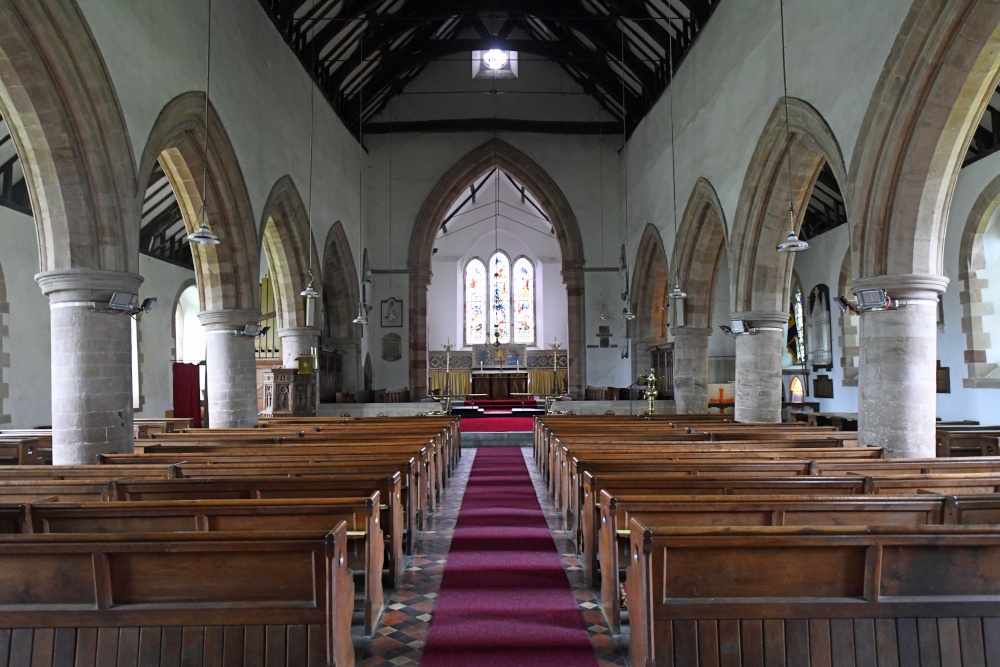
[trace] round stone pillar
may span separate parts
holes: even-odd
[[[280,340],[282,355],[282,365],[286,368],[297,368],[297,359],[301,356],[312,356],[314,348],[318,348],[320,331],[318,327],[298,327],[294,328],[280,328],[277,333]]]
[[[708,412],[708,342],[711,332],[709,328],[679,327],[672,330],[674,341],[673,366],[674,384],[674,398],[677,414]]]
[[[782,351],[784,347],[784,326],[787,322],[787,313],[752,312],[735,312],[731,318],[746,321],[747,326],[758,331],[750,335],[737,335],[735,343],[735,404],[734,417],[736,422],[753,422],[776,423],[781,421],[782,395]]]
[[[210,426],[219,428],[232,427],[252,427],[257,425],[256,368],[254,339],[234,334],[235,330],[242,330],[247,323],[258,323],[260,311],[231,309],[202,312],[198,317],[206,332],[206,359],[207,393]]]
[[[97,312],[102,306],[106,306],[114,291],[137,293],[143,278],[137,274],[89,269],[70,269],[39,273],[34,278],[50,301],[53,461],[55,465],[95,464],[100,453],[132,453],[134,445],[132,387],[131,321],[129,315]]]
[[[886,457],[900,458],[935,457],[937,326],[938,298],[948,284],[948,277],[933,275],[893,275],[859,279],[850,285],[855,293],[867,289],[884,289],[893,301],[901,301],[899,309],[862,312],[860,323],[859,419],[859,446],[884,447]]]

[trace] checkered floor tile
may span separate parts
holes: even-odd
[[[381,621],[370,639],[355,635],[358,664],[362,667],[399,667],[419,664],[432,617],[455,525],[476,450],[465,449],[440,503],[420,537],[408,562],[403,582],[390,596]],[[626,665],[627,637],[616,638],[612,636],[597,605],[596,593],[583,585],[581,565],[560,517],[554,510],[539,472],[535,467],[530,448],[522,448],[538,498],[562,558],[570,584],[573,588],[599,664],[603,667]]]

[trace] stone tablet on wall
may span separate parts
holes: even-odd
[[[398,334],[392,333],[387,333],[382,338],[382,360],[392,362],[397,361],[401,359],[401,338]]]

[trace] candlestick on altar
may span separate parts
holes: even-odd
[[[658,387],[657,383],[659,379],[655,376],[653,367],[651,368],[649,374],[644,378],[640,377],[639,381],[641,385],[644,381],[646,385],[645,393],[648,404],[648,415],[654,415],[654,402],[658,395]]]
[[[447,343],[442,345],[442,347],[446,352],[446,380],[443,393],[446,395],[450,395],[450,353],[454,346],[450,342],[450,337],[447,338]]]
[[[557,342],[556,337],[554,337],[553,342],[548,345],[553,351],[553,383],[552,394],[560,394],[561,392],[558,383],[557,373],[558,367],[558,362],[557,351],[561,348],[561,344]]]

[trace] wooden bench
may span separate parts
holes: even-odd
[[[221,664],[271,664],[268,651],[282,645],[281,664],[308,665],[354,665],[354,654],[350,635],[353,583],[347,561],[346,524],[340,523],[330,532],[66,534],[0,535],[0,627],[10,665],[49,664],[101,667],[125,663],[146,665],[187,661]]]
[[[746,496],[737,500],[730,496],[616,496],[603,489],[600,500],[599,547],[600,597],[602,610],[613,632],[618,633],[620,626],[620,562],[627,562],[629,532],[627,528],[629,518],[636,517],[645,523],[660,526],[827,526],[850,525],[889,526],[995,523],[1000,514],[1000,496],[977,497],[971,501],[962,496],[942,496],[930,495],[891,497],[884,496],[802,497],[774,496]]]
[[[935,526],[868,528],[798,528],[778,527],[726,529],[661,527],[632,518],[630,522],[630,564],[626,582],[630,621],[630,665],[650,666],[714,664],[737,665],[789,664],[936,665],[993,665],[1000,659],[1000,567],[1000,527]]]
[[[385,546],[379,514],[379,495],[377,491],[369,496],[319,500],[272,500],[129,502],[74,504],[28,504],[21,506],[25,514],[23,533],[81,533],[184,532],[328,531],[342,521],[346,523],[349,561],[348,566],[361,578],[360,604],[365,634],[370,635],[384,610],[383,573]]]

